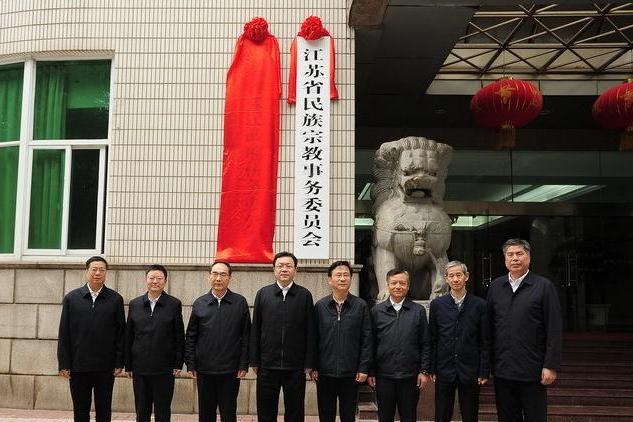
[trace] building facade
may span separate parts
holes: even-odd
[[[83,261],[91,255],[102,254],[111,264],[107,282],[128,301],[144,291],[144,265],[161,262],[170,270],[168,291],[183,300],[185,321],[194,299],[208,290],[204,274],[216,251],[221,187],[225,80],[243,24],[257,16],[265,17],[280,46],[282,82],[280,148],[274,251],[294,249],[295,107],[286,103],[291,43],[305,17],[318,15],[335,40],[338,100],[331,102],[330,236],[329,259],[300,259],[298,282],[310,288],[316,300],[326,294],[325,269],[333,260],[346,259],[363,269],[353,285],[363,299],[373,300],[380,282],[371,273],[372,219],[370,197],[374,153],[382,143],[409,136],[422,136],[451,145],[454,151],[447,178],[444,207],[454,223],[449,257],[467,263],[471,271],[469,290],[483,297],[491,279],[505,271],[499,246],[509,237],[524,237],[533,243],[532,268],[557,285],[566,331],[633,331],[633,317],[627,299],[632,290],[627,277],[633,270],[633,192],[632,151],[618,151],[620,132],[602,129],[591,117],[591,106],[598,96],[633,74],[633,7],[629,4],[535,4],[519,1],[511,5],[471,0],[453,2],[365,0],[238,0],[221,3],[196,0],[123,1],[7,0],[0,2],[0,407],[70,409],[67,381],[57,376],[56,349],[57,328],[63,295],[84,283]],[[509,150],[495,150],[496,133],[475,126],[468,107],[471,97],[482,87],[505,75],[529,81],[543,93],[543,110],[534,122],[516,132],[516,146]],[[231,286],[252,304],[257,289],[273,281],[270,264],[237,264]],[[174,412],[195,412],[194,381],[178,379]],[[130,380],[120,377],[115,384],[115,410],[132,411],[133,403]],[[255,413],[255,382],[251,373],[240,391],[239,413]],[[314,388],[308,384],[308,413],[316,413]]]
[[[331,104],[331,259],[354,259],[354,34],[347,24],[347,6],[344,0],[286,2],[257,0],[224,2],[186,1],[129,2],[9,1],[0,3],[0,198],[0,407],[70,409],[67,381],[57,376],[56,348],[57,328],[63,295],[84,283],[82,262],[91,255],[102,254],[111,264],[107,284],[121,293],[127,302],[144,291],[143,265],[160,262],[170,269],[168,291],[183,300],[185,321],[194,299],[209,290],[204,273],[215,255],[222,168],[223,120],[225,82],[236,42],[246,22],[257,16],[265,17],[281,48],[282,85],[280,155],[274,251],[293,250],[294,107],[286,103],[290,44],[305,17],[318,14],[336,41],[337,79],[340,99]],[[258,288],[273,281],[270,264],[237,266],[231,287],[252,302]],[[331,260],[301,260],[298,282],[310,288],[317,299],[327,293],[324,270]],[[193,380],[178,379],[174,412],[194,412]],[[122,411],[134,410],[130,380],[117,378],[114,409]],[[254,378],[242,383],[239,413],[255,412]],[[309,403],[308,412],[315,412],[314,403]],[[253,154],[258,154],[254,138]]]

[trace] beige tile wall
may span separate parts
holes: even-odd
[[[278,38],[282,55],[283,98],[286,94],[290,43],[302,20],[312,13],[320,16],[336,40],[338,86],[341,99],[332,104],[331,259],[354,259],[354,49],[353,30],[347,26],[346,0],[144,0],[2,0],[0,4],[0,59],[47,55],[65,57],[77,55],[113,56],[113,93],[108,176],[106,254],[114,264],[157,262],[169,264],[205,264],[214,255],[221,180],[221,157],[225,74],[231,62],[234,44],[245,22],[256,16],[263,16],[268,20],[271,32]],[[274,250],[292,249],[293,195],[293,149],[294,109],[283,102],[277,222]],[[302,265],[321,264],[325,261],[305,261]]]

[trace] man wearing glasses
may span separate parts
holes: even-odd
[[[190,318],[186,332],[185,347],[185,362],[190,373],[197,381],[198,393],[199,422],[216,422],[216,411],[219,407],[222,422],[236,422],[237,400],[241,378],[246,375],[248,368],[248,346],[251,323],[248,305],[244,297],[228,289],[232,273],[230,263],[215,261],[210,268],[208,279],[211,290],[194,301]]]
[[[122,372],[124,353],[125,316],[122,295],[105,286],[108,263],[101,256],[93,256],[86,261],[86,276],[87,284],[68,293],[64,298],[59,328],[58,351],[59,374],[69,380],[75,422],[89,422],[93,390],[96,418],[96,422],[106,422],[111,420],[111,408],[114,377]]]
[[[307,289],[296,284],[294,278],[296,274],[297,258],[289,252],[280,252],[274,256],[273,265],[276,282],[259,290],[256,296],[254,305],[253,328],[251,332],[250,355],[250,363],[257,375],[257,412],[259,422],[273,422],[277,420],[279,393],[283,387],[285,410],[285,422],[304,421],[304,408],[306,376],[315,366],[315,328],[312,295]]]

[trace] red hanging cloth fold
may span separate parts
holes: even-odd
[[[232,64],[227,75],[225,105],[222,187],[218,231],[216,260],[244,263],[271,263],[273,256],[272,244],[275,225],[279,139],[281,83],[280,78],[280,59],[278,41],[268,31],[267,22],[261,18],[256,18],[245,25],[244,32],[238,40]]]
[[[334,40],[326,29],[323,27],[321,19],[316,16],[310,16],[301,24],[301,31],[296,35],[302,37],[308,40],[315,40],[326,36],[330,37],[330,98],[333,100],[338,99],[338,93],[335,80],[335,49]],[[288,86],[288,103],[292,104],[296,102],[296,65],[297,61],[296,38],[292,40],[290,52],[291,56]]]

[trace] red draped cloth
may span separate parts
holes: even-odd
[[[232,64],[228,72],[226,86],[222,185],[216,259],[230,262],[251,263],[271,263],[273,256],[272,245],[275,223],[278,162],[281,88],[279,47],[276,38],[269,33],[266,21],[261,18],[256,18],[245,25],[244,32],[237,42]]]
[[[338,93],[335,80],[335,46],[334,41],[330,34],[323,26],[321,19],[316,16],[310,16],[304,20],[297,36],[301,37],[307,40],[315,40],[326,36],[330,38],[330,98],[334,100],[338,99]],[[297,55],[296,38],[292,40],[290,52],[291,54],[288,87],[288,95],[287,102],[291,104],[296,103],[296,79]]]

